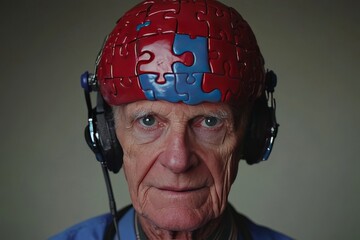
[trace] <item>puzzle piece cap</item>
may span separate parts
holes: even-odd
[[[194,105],[204,102],[227,102],[234,101],[239,104],[245,104],[258,98],[264,90],[265,76],[264,61],[251,28],[236,10],[214,0],[189,1],[183,0],[148,0],[140,3],[123,15],[117,22],[116,26],[108,36],[98,58],[96,69],[96,75],[101,93],[108,104],[117,105],[142,100],[163,100],[173,102],[183,102],[187,104]]]

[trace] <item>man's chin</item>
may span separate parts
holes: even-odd
[[[183,208],[173,208],[175,207],[167,208],[166,207],[159,210],[145,215],[141,222],[143,226],[143,224],[148,224],[152,225],[160,230],[160,229],[168,231],[185,232],[190,232],[200,228],[207,222],[212,218],[212,213],[203,211],[197,209]]]

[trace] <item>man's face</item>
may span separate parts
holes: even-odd
[[[191,106],[180,103],[173,103],[158,101],[138,101],[115,108],[116,133],[124,151],[124,170],[133,204],[137,212],[148,222],[164,229],[181,231],[185,230],[189,231],[199,228],[209,221],[220,216],[226,206],[228,194],[232,183],[236,175],[239,158],[238,150],[243,136],[244,124],[235,122],[232,110],[228,105],[207,103]]]

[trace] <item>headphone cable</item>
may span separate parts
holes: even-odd
[[[109,202],[110,212],[112,216],[112,219],[115,230],[117,237],[118,240],[122,240],[120,238],[120,234],[116,217],[116,206],[115,199],[113,193],[111,182],[106,164],[103,162],[101,162],[101,165],[103,173],[107,191]]]

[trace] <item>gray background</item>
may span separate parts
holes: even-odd
[[[278,119],[282,126],[270,161],[254,166],[241,164],[238,177],[231,194],[231,201],[238,210],[249,216],[255,221],[284,232],[299,239],[360,239],[359,176],[359,118],[359,48],[360,36],[359,1],[343,0],[293,0],[252,1],[248,0],[228,0],[224,3],[236,8],[251,25],[256,35],[268,68],[275,70],[279,79],[276,95],[278,106]],[[0,231],[2,239],[43,239],[83,219],[108,211],[105,188],[99,166],[83,141],[83,130],[86,120],[86,108],[79,82],[79,75],[85,70],[93,70],[95,58],[105,36],[113,27],[119,16],[137,1],[104,0],[100,1],[70,0],[3,1],[0,8],[0,60],[1,88],[0,101],[1,106],[0,217]],[[119,207],[130,203],[122,173],[112,176]]]

